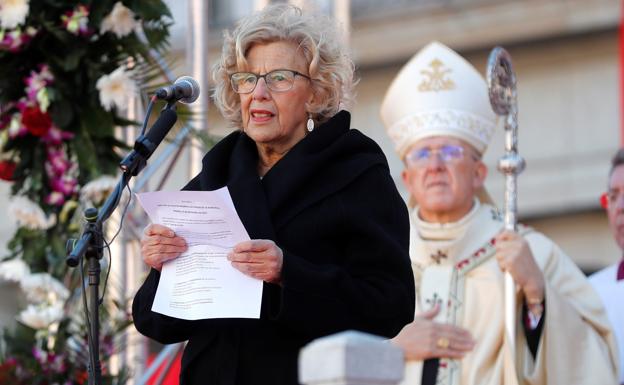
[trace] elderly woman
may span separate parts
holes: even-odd
[[[234,268],[264,282],[260,319],[217,319],[185,321],[151,312],[161,265],[185,252],[185,241],[161,225],[148,225],[142,240],[142,258],[152,269],[136,296],[133,305],[134,323],[141,333],[163,343],[189,341],[182,360],[181,384],[297,384],[297,361],[300,348],[315,338],[348,329],[354,329],[390,337],[414,318],[414,286],[408,254],[409,224],[406,208],[391,179],[385,157],[378,146],[360,132],[349,128],[350,114],[339,107],[350,100],[353,75],[353,65],[331,20],[317,15],[304,15],[298,8],[278,4],[242,20],[231,35],[226,34],[222,58],[213,71],[216,81],[215,102],[227,120],[239,128],[212,148],[203,159],[203,169],[185,188],[191,190],[212,190],[227,186],[243,223],[252,240],[236,245],[228,256]]]

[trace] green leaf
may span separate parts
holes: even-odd
[[[169,35],[168,28],[163,28],[163,24],[157,23],[143,22],[143,28],[145,36],[148,41],[149,45],[158,51],[164,50],[168,45],[168,39]],[[168,27],[168,25],[165,26]]]
[[[146,20],[158,20],[165,16],[172,18],[170,11],[164,2],[153,0],[151,1],[139,0],[128,1],[129,6],[141,19]]]
[[[88,134],[95,139],[112,136],[114,135],[114,117],[100,106],[94,106],[85,110],[82,114],[81,128],[84,135]]]
[[[68,72],[73,71],[77,68],[86,53],[86,47],[82,47],[78,46],[79,47],[73,47],[70,51],[69,49],[67,53],[64,57],[59,63],[64,70]]]
[[[50,109],[50,115],[52,119],[56,126],[63,129],[67,129],[74,119],[75,117],[74,110],[72,104],[66,99],[60,99],[51,104]]]
[[[80,172],[81,180],[88,180],[95,176],[99,175],[98,168],[97,155],[94,144],[86,126],[86,122],[81,122],[80,130],[76,135],[75,139],[72,143],[71,149],[77,156]]]
[[[124,127],[129,126],[133,127],[140,126],[142,124],[136,121],[127,119],[117,116],[113,117],[113,122],[115,126],[119,126]]]

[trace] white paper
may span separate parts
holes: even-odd
[[[152,308],[156,312],[177,318],[191,320],[214,318],[259,318],[262,293],[262,281],[245,275],[232,267],[226,256],[237,243],[250,239],[236,211],[227,187],[212,191],[177,191],[173,192],[161,191],[137,194],[141,204],[153,223],[161,224],[170,228],[178,235],[186,240],[189,249],[177,258],[164,264]]]

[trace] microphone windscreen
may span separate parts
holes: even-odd
[[[154,124],[146,134],[146,138],[150,141],[154,148],[157,147],[167,134],[175,123],[177,119],[177,113],[172,109],[166,109],[161,112],[159,117]]]
[[[193,78],[189,76],[183,76],[175,80],[174,85],[180,84],[184,84],[184,88],[183,97],[179,101],[183,103],[190,104],[197,100],[200,94],[200,90],[199,83]]]

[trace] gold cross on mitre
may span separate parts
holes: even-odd
[[[423,92],[432,91],[436,92],[444,90],[451,90],[455,88],[455,83],[449,78],[445,76],[453,71],[447,68],[442,68],[446,66],[438,58],[431,60],[429,66],[432,70],[426,69],[420,71],[424,78],[418,86],[419,91]]]

